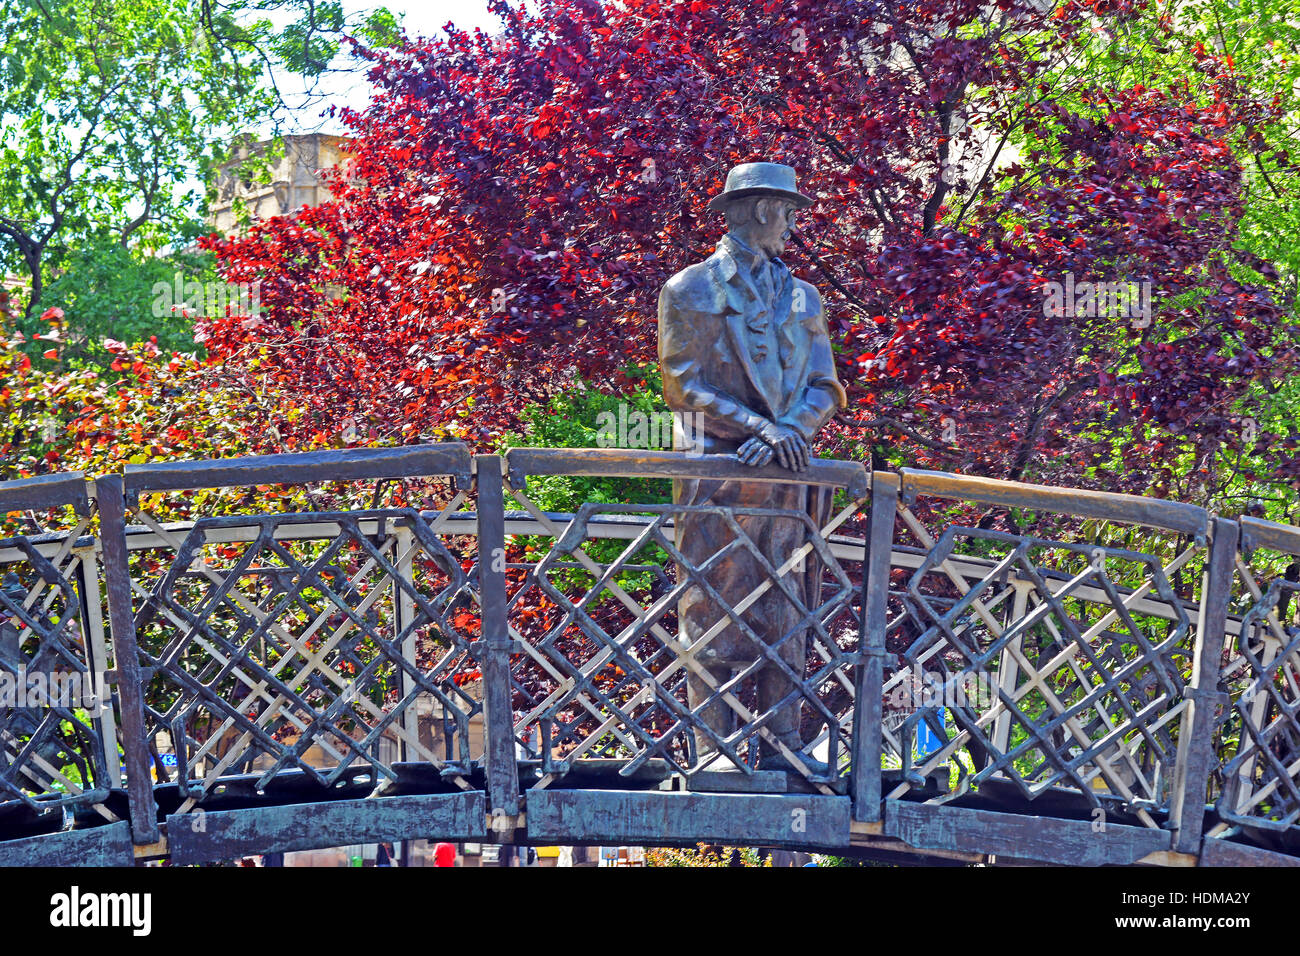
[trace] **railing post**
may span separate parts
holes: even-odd
[[[485,695],[485,749],[488,807],[492,814],[504,813],[513,816],[519,812],[519,786],[511,702],[510,652],[513,645],[509,634],[506,607],[503,465],[501,457],[484,455],[475,457],[478,543],[478,580],[481,610],[481,656]]]
[[[135,630],[126,538],[123,480],[119,474],[95,479],[99,515],[104,577],[121,715],[121,729],[133,841],[140,846],[156,843],[160,837],[149,762],[149,751],[144,719],[144,689]]]
[[[1187,712],[1182,722],[1172,792],[1170,820],[1175,832],[1173,850],[1196,855],[1200,848],[1209,776],[1215,761],[1213,742],[1217,704],[1224,697],[1217,689],[1221,668],[1221,653],[1226,633],[1226,621],[1237,552],[1239,529],[1236,522],[1223,518],[1214,518],[1211,524],[1212,535],[1209,559],[1203,579],[1191,679],[1185,693],[1189,700]]]
[[[851,776],[852,816],[855,821],[875,822],[881,819],[882,700],[883,662],[887,625],[887,610],[894,527],[901,482],[899,476],[885,471],[872,474],[870,514],[863,577],[863,614],[859,637],[859,656],[856,669],[853,739],[854,752]]]
[[[393,625],[394,643],[407,630],[415,619],[415,602],[407,588],[415,588],[413,549],[414,534],[408,524],[394,528],[395,554],[394,564],[399,578],[392,581],[394,618]],[[400,721],[404,732],[398,742],[399,759],[409,761],[419,760],[417,749],[410,742],[419,740],[418,696],[404,709]],[[417,660],[417,630],[412,628],[401,644],[400,650],[403,660],[412,666]],[[414,690],[415,680],[404,666],[401,672],[401,696],[404,701]]]
[[[103,749],[104,768],[110,788],[119,788],[122,780],[121,760],[118,750],[118,734],[108,686],[104,679],[108,666],[107,642],[104,630],[101,569],[97,554],[93,548],[78,561],[78,577],[77,586],[82,602],[82,613],[88,639],[86,646],[86,663],[93,680],[94,692],[99,709],[100,742]]]

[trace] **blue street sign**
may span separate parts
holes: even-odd
[[[916,737],[915,748],[918,759],[922,759],[931,754],[940,750],[947,743],[947,739],[936,734],[926,722],[921,721],[916,724]],[[946,710],[941,707],[938,712],[939,719],[946,724]]]

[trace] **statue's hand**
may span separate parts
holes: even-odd
[[[754,467],[758,467],[768,464],[772,459],[774,454],[773,449],[758,437],[751,437],[737,451],[737,456],[742,463]]]
[[[800,433],[790,427],[767,421],[758,430],[756,436],[764,441],[774,452],[779,463],[788,470],[803,471],[808,467],[810,452],[807,442]]]

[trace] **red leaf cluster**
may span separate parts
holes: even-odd
[[[247,236],[208,240],[230,281],[260,281],[265,322],[214,321],[203,330],[208,348],[230,368],[269,348],[274,383],[302,413],[276,426],[310,443],[357,427],[359,442],[407,442],[453,436],[489,445],[518,423],[518,409],[580,376],[613,387],[624,364],[655,361],[655,298],[668,275],[709,253],[723,226],[703,209],[733,163],[772,158],[797,167],[802,188],[816,197],[789,257],[794,268],[822,288],[852,405],[839,422],[833,452],[1010,477],[1170,492],[1175,461],[1231,442],[1253,384],[1291,368],[1296,353],[1267,289],[1239,285],[1229,274],[1243,199],[1241,169],[1229,142],[1277,107],[1253,101],[1228,64],[1206,54],[1196,61],[1208,87],[1103,89],[1056,67],[1086,36],[1084,16],[1125,19],[1148,14],[1146,4],[1092,0],[1043,14],[1032,3],[1000,2],[997,21],[975,0],[930,0],[904,5],[818,0],[759,5],[748,2],[543,0],[513,15],[504,39],[455,31],[390,52],[365,51],[378,92],[365,113],[344,113],[353,133],[350,162],[334,176],[332,202],[257,224]],[[1152,314],[1145,326],[1107,314],[1049,315],[1044,288],[1069,276],[1072,283],[1147,283]],[[1294,455],[1266,466],[1300,478]],[[1031,57],[1021,35],[1042,36]]]

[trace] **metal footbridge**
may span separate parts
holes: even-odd
[[[449,444],[128,466],[124,475],[56,474],[0,484],[0,513],[16,531],[0,541],[0,865],[123,865],[166,856],[177,864],[383,840],[422,839],[544,845],[744,845],[794,848],[900,862],[1164,866],[1300,864],[1300,529],[1249,518],[1230,520],[1185,503],[915,471],[869,473],[860,463],[820,460],[795,480],[833,488],[836,504],[823,527],[802,513],[803,543],[776,565],[744,533],[744,509],[721,509],[765,579],[717,623],[753,637],[754,663],[718,680],[679,639],[678,602],[690,587],[712,593],[715,560],[692,565],[676,548],[675,528],[687,507],[668,504],[667,478],[793,480],[776,464],[750,470],[731,457],[616,450],[515,449],[489,457]],[[754,687],[762,667],[784,667],[803,720],[799,750],[776,738]],[[802,673],[747,626],[761,602],[790,601],[808,644]],[[585,501],[581,489],[625,478],[620,502]],[[789,583],[811,563],[823,576],[816,601]],[[685,687],[692,673],[707,679],[712,697],[693,705]],[[706,706],[735,714],[728,733],[703,718]],[[538,506],[562,493],[582,503],[561,514]],[[779,770],[758,757],[779,750]]]

